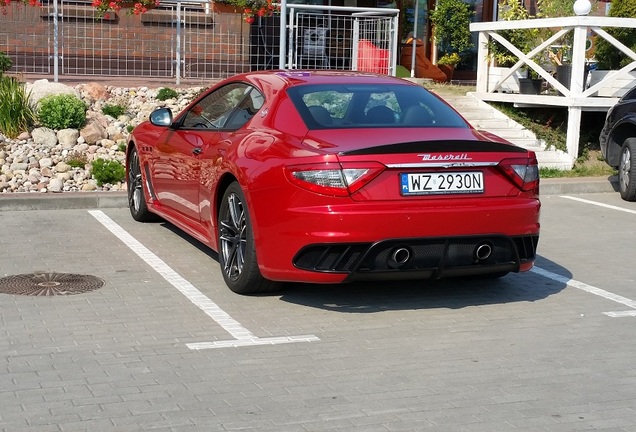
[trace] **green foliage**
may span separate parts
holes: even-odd
[[[525,53],[527,53],[540,44],[540,31],[536,28],[530,29],[516,29],[502,30],[497,33],[509,41],[515,46]],[[499,18],[504,21],[525,20],[534,18],[523,5],[520,0],[503,0],[499,7]],[[512,54],[509,50],[494,40],[490,40],[488,47],[490,55],[496,62],[498,66],[505,67],[509,67],[514,65],[519,60],[517,56]]]
[[[1,77],[5,71],[9,70],[12,66],[12,61],[5,53],[1,52],[0,53],[0,75]]]
[[[47,127],[58,130],[68,128],[80,129],[84,124],[86,119],[86,104],[74,95],[66,94],[59,94],[45,97],[40,101],[38,115],[40,122]]]
[[[86,154],[85,153],[77,152],[73,152],[69,155],[69,159],[66,162],[68,165],[74,168],[84,168],[88,163],[88,159]]]
[[[29,94],[26,92],[24,84],[19,82],[16,78],[0,75],[0,132],[10,138],[15,138],[22,132],[27,130],[36,122],[36,115],[29,103]]]
[[[120,143],[118,146],[118,151],[125,153],[126,151],[127,145],[124,143]]]
[[[113,160],[96,159],[96,160],[92,162],[92,175],[97,182],[98,186],[102,186],[104,184],[113,184],[121,182],[125,179],[125,167],[120,162]]]
[[[595,57],[599,69],[619,69],[632,62],[632,59],[624,54],[611,44],[601,37],[596,38]],[[636,0],[612,0],[611,7],[609,13],[609,17],[616,17],[631,18],[636,17]],[[617,39],[632,50],[636,50],[636,28],[620,28],[614,27],[604,29],[609,34]]]
[[[164,101],[168,99],[173,99],[178,97],[178,93],[174,90],[170,88],[160,88],[158,91],[157,95],[157,99],[160,101]]]
[[[430,14],[430,19],[435,28],[434,33],[438,46],[443,54],[457,53],[460,55],[473,47],[471,40],[471,34],[469,28],[471,18],[474,13],[471,9],[470,5],[462,0],[438,0],[435,8]]]
[[[126,128],[127,132],[130,133],[134,130],[134,126],[130,125],[127,125]]]
[[[123,106],[118,104],[114,105],[107,104],[103,106],[102,111],[103,114],[110,116],[116,119],[120,116],[126,113],[126,108]]]

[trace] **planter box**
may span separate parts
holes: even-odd
[[[502,83],[496,91],[502,93],[519,93],[519,78],[526,78],[527,72],[517,70],[516,72]],[[503,76],[507,74],[510,68],[500,67],[490,67],[488,70],[488,91],[491,93]]]
[[[607,77],[610,77],[605,86],[599,89],[596,96],[607,97],[621,97],[627,93],[632,88],[636,85],[636,71],[633,71],[617,79],[611,79],[611,75],[615,74],[619,71],[611,70],[590,70],[591,77],[590,80],[590,87],[596,84]]]

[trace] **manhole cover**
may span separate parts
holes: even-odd
[[[94,276],[74,274],[39,272],[41,273],[37,273],[17,275],[0,278],[0,293],[20,295],[39,296],[73,295],[87,292],[99,289],[104,285],[104,281]]]

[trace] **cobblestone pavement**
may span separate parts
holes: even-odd
[[[636,347],[635,332],[636,292],[633,243],[636,238],[636,204],[623,202],[615,192],[543,197],[542,231],[536,272],[510,275],[498,281],[476,280],[331,286],[293,285],[278,295],[248,297],[232,294],[223,284],[215,254],[166,223],[142,224],[134,222],[124,208],[104,208],[99,210],[241,326],[260,339],[315,335],[319,341],[193,350],[190,345],[232,340],[226,328],[194,303],[101,224],[87,209],[0,211],[0,277],[38,272],[90,274],[106,281],[100,290],[74,295],[41,297],[0,294],[0,431],[275,431],[279,432],[336,431],[579,431],[583,430],[636,431]]]

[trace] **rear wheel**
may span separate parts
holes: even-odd
[[[622,199],[629,201],[636,201],[636,138],[628,138],[623,145],[618,169],[619,185],[619,191]]]
[[[143,188],[143,184],[141,172],[141,167],[139,157],[137,150],[133,146],[127,160],[128,164],[127,170],[128,174],[127,183],[127,188],[128,200],[130,212],[134,220],[141,222],[151,222],[158,221],[160,218],[148,210]]]
[[[224,193],[219,211],[218,229],[219,261],[224,279],[228,287],[234,292],[241,294],[251,294],[272,291],[278,288],[278,284],[263,278],[258,267],[251,221],[244,195],[238,183],[233,182]]]

